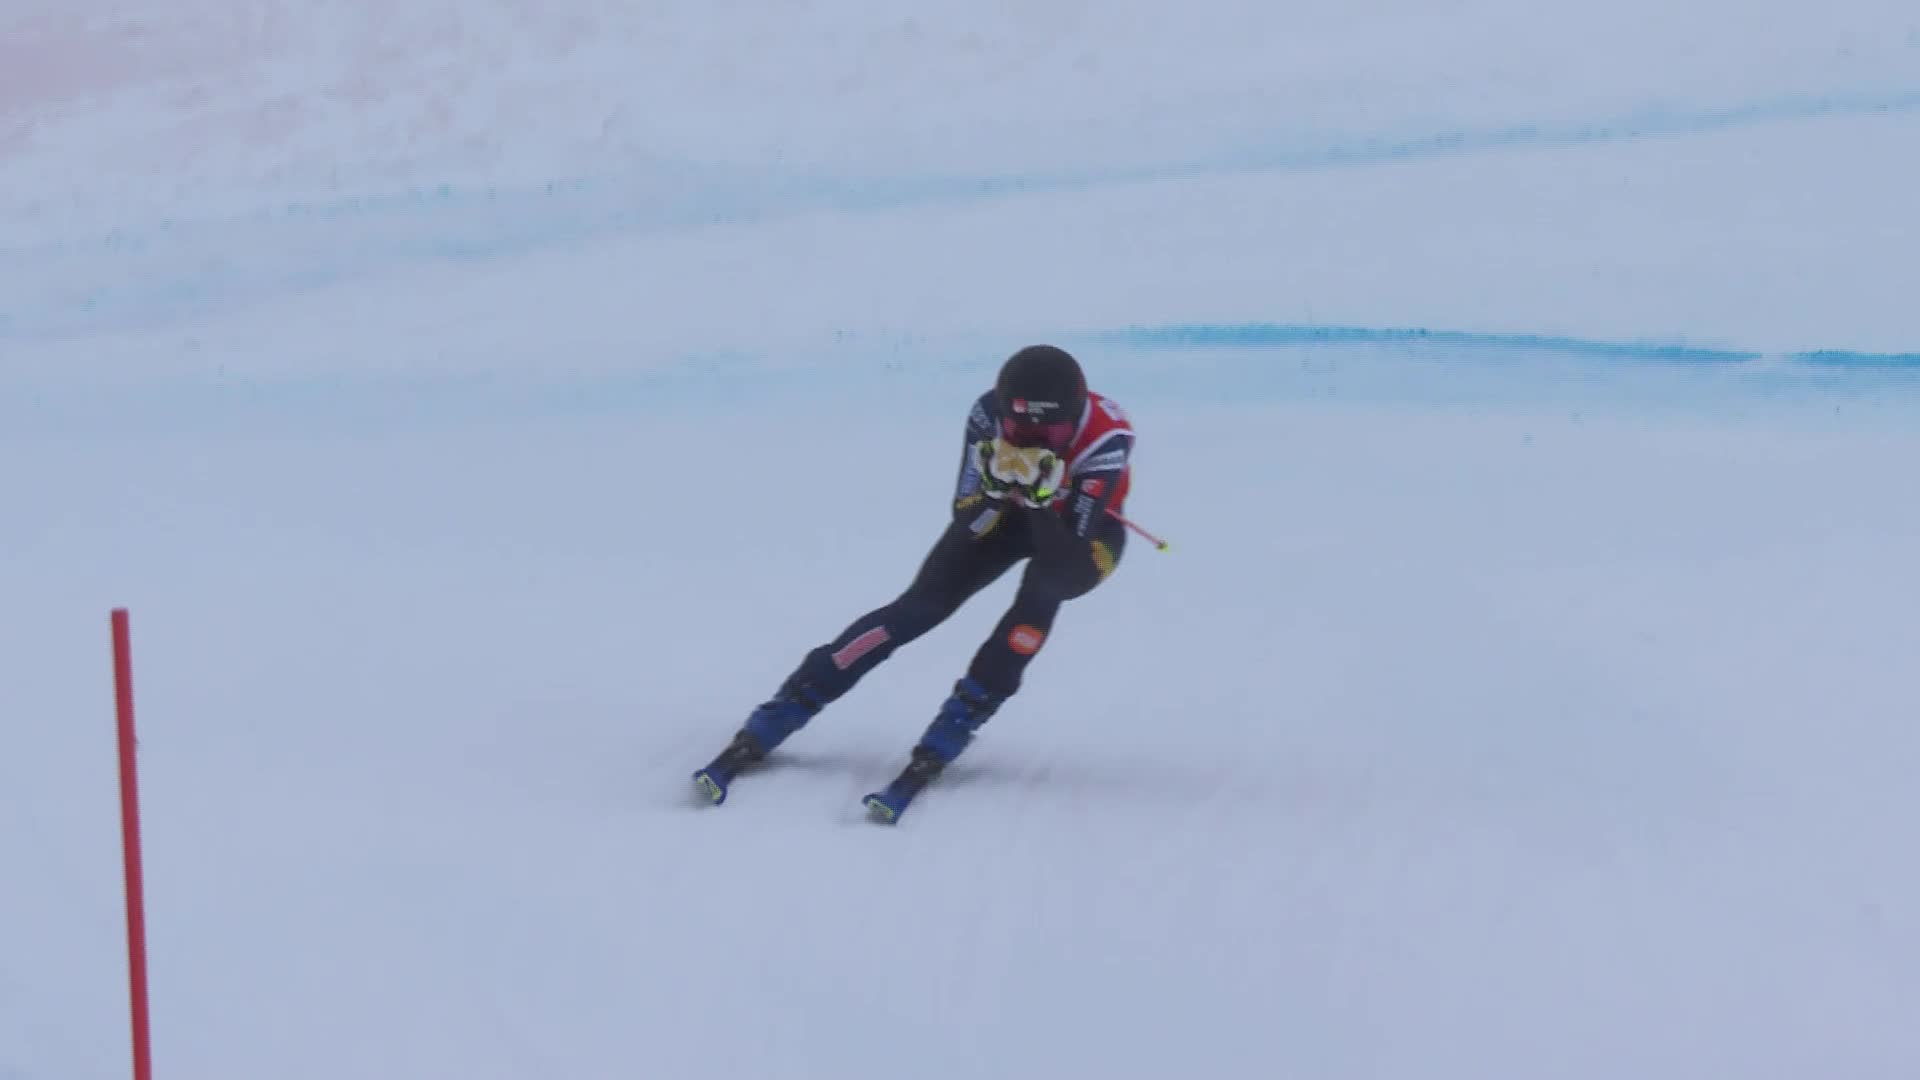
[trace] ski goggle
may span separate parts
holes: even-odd
[[[1045,447],[1063,451],[1071,442],[1076,424],[1069,420],[1037,422],[1005,416],[1000,423],[1001,436],[1008,443],[1017,447]]]

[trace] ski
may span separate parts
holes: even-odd
[[[870,820],[881,824],[896,825],[920,792],[944,771],[946,762],[937,752],[924,744],[914,748],[909,762],[893,780],[882,789],[868,794],[861,800]],[[759,743],[743,732],[707,766],[695,771],[691,777],[697,800],[706,805],[720,805],[726,801],[732,784],[742,772],[764,760],[765,754]]]
[[[904,799],[890,792],[883,791],[869,794],[862,800],[870,820],[876,823],[890,825],[897,824],[899,817],[904,813],[910,798]]]
[[[872,821],[883,824],[896,824],[916,795],[918,790],[896,781],[882,790],[868,794],[861,802]],[[709,767],[695,771],[692,776],[695,798],[700,804],[717,806],[726,802],[735,777],[720,769]]]
[[[729,780],[725,775],[712,768],[703,768],[693,774],[696,795],[715,806],[724,803],[728,793]]]
[[[692,779],[696,794],[710,804],[717,805],[725,803],[731,783],[742,771],[764,759],[765,753],[760,744],[751,734],[743,731],[736,735],[727,747],[706,766],[693,772]]]
[[[910,762],[895,779],[882,790],[868,795],[863,799],[863,805],[867,809],[870,820],[882,824],[895,825],[922,790],[937,777],[944,768],[946,762],[924,747],[916,747]]]

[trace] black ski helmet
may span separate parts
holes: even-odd
[[[995,388],[1003,436],[1017,445],[1047,445],[1063,450],[1070,443],[1084,413],[1087,401],[1087,387],[1083,372],[1072,354],[1052,345],[1032,345],[1015,352],[1002,366]]]

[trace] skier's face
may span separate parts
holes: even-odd
[[[1045,448],[1060,452],[1066,450],[1073,436],[1074,422],[1065,420],[1040,422],[1005,416],[1000,423],[1002,438],[1011,445],[1023,448]]]

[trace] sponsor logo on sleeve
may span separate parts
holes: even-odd
[[[1128,452],[1124,447],[1104,452],[1088,459],[1081,464],[1079,472],[1094,472],[1113,471],[1123,468],[1127,460]]]
[[[1096,498],[1089,494],[1082,494],[1076,500],[1074,510],[1076,525],[1076,535],[1083,537],[1087,536],[1092,511],[1097,502]]]
[[[970,495],[980,492],[982,485],[982,476],[978,467],[970,457],[962,472],[957,495],[963,500]]]

